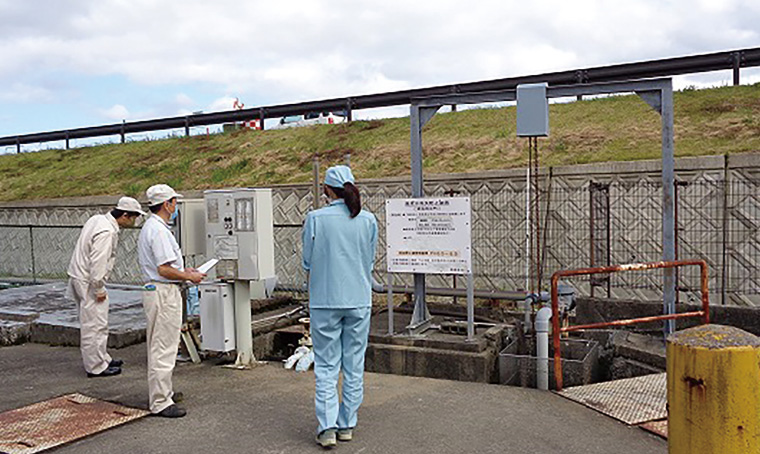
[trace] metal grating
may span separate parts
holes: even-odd
[[[667,417],[667,396],[666,373],[661,373],[589,385],[567,388],[558,393],[563,396],[628,424],[634,425],[665,418]]]
[[[668,419],[662,419],[664,420],[653,421],[643,424],[639,426],[643,429],[660,436],[666,439],[668,438]]]
[[[67,395],[6,412],[0,414],[0,452],[11,454],[27,454],[40,452],[146,416],[149,412],[99,400],[76,393]]]

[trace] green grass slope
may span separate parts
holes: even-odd
[[[322,166],[341,163],[346,152],[351,154],[351,164],[359,179],[409,175],[409,118],[397,118],[271,131],[239,131],[232,133],[106,145],[0,156],[0,199],[5,201],[95,195],[142,195],[147,187],[158,182],[165,182],[179,189],[198,189],[245,186],[263,186],[281,183],[307,182],[311,178],[313,156],[320,155]],[[637,97],[629,95],[550,105],[551,136],[539,141],[541,166],[553,166],[598,162],[658,159],[660,155],[660,117]],[[521,167],[527,164],[527,140],[515,137],[515,107],[494,109],[474,109],[436,115],[423,132],[424,168],[427,173],[470,172]],[[675,94],[675,156],[717,155],[760,151],[760,84],[748,86],[683,91]]]

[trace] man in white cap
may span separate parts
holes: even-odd
[[[84,225],[77,242],[68,270],[69,279],[67,293],[77,304],[80,323],[80,346],[84,367],[88,377],[100,377],[117,375],[121,372],[122,360],[115,360],[107,353],[109,301],[105,285],[113,266],[117,247],[119,229],[134,226],[136,219],[144,214],[138,201],[130,197],[121,197],[114,209],[107,213],[92,216]]]
[[[180,400],[180,393],[174,393],[172,385],[172,374],[175,366],[182,319],[182,302],[180,286],[185,280],[198,284],[205,275],[195,269],[184,267],[183,256],[179,246],[168,225],[177,215],[177,199],[183,197],[166,184],[159,184],[150,187],[146,192],[150,210],[152,214],[143,225],[138,242],[138,256],[145,283],[143,290],[143,304],[147,319],[146,335],[148,355],[149,408],[153,414],[172,418],[183,417],[186,413],[185,409],[177,406],[175,402]]]

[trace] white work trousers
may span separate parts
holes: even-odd
[[[68,295],[74,300],[77,305],[80,327],[80,347],[84,368],[88,373],[99,374],[107,368],[112,358],[107,352],[109,302],[108,298],[101,302],[97,301],[94,289],[85,281],[71,278],[68,283]]]
[[[149,409],[153,414],[158,413],[173,404],[172,372],[175,366],[179,343],[182,318],[182,301],[179,285],[151,282],[143,287],[143,304],[147,320],[146,333],[148,360]]]
[[[328,429],[341,429],[356,427],[358,410],[363,400],[363,387],[364,361],[369,332],[371,307],[348,309],[310,309],[310,321],[314,352],[315,390],[315,407],[318,424],[318,433]],[[337,392],[338,378],[342,370],[343,376],[341,399],[340,404]]]

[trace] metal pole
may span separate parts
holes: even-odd
[[[265,130],[265,124],[264,126],[265,120],[265,109],[261,108],[259,110],[259,119],[260,125],[259,123],[260,129],[261,131]]]
[[[532,241],[531,216],[531,207],[530,203],[531,197],[531,176],[532,154],[532,148],[529,147],[529,159],[526,171],[526,194],[525,217],[526,232],[525,233],[526,240],[525,251],[525,288],[526,292],[533,292],[531,276],[530,271],[530,265]]]
[[[675,227],[674,232],[675,236],[674,247],[674,260],[678,260],[679,254],[678,246],[680,241],[679,222],[679,214],[678,210],[679,206],[679,182],[675,180],[674,185],[674,223]],[[680,276],[679,271],[676,267],[674,278],[676,287],[675,298],[676,307],[680,302],[680,293],[679,286]]]
[[[188,137],[190,136],[189,117],[186,116],[184,120],[185,124],[185,133],[186,137]]]
[[[234,308],[237,356],[235,366],[240,367],[248,367],[252,365],[255,359],[253,353],[253,341],[251,321],[251,312],[250,285],[249,281],[239,280],[235,280],[234,285],[234,300],[235,306]]]
[[[68,149],[70,148],[69,143],[69,133],[70,132],[66,131],[65,138],[65,149],[69,150]]]
[[[611,220],[609,183],[605,188],[605,207],[606,233],[605,231],[606,239],[606,260],[605,265],[610,266],[612,261],[611,252]],[[606,280],[606,292],[607,298],[611,298],[611,275]]]
[[[674,213],[675,209],[674,190],[674,162],[673,99],[672,82],[669,81],[665,87],[660,91],[661,101],[662,143],[662,176],[663,198],[662,226],[663,250],[663,262],[675,261],[675,222]],[[669,315],[675,313],[675,281],[673,268],[665,268],[663,274],[663,297],[664,313]],[[664,332],[665,338],[675,330],[675,320],[669,320],[664,323]]]
[[[595,259],[595,248],[594,239],[595,227],[594,223],[595,219],[594,212],[595,207],[594,198],[594,182],[590,180],[589,185],[589,228],[590,250],[590,266],[592,267],[596,266]],[[594,280],[595,276],[591,274],[590,285],[590,297],[594,299],[596,286]]]
[[[320,194],[319,191],[319,157],[314,155],[313,164],[313,209],[318,209],[319,207]]]
[[[21,147],[20,140],[17,136],[16,138],[16,144],[17,154],[20,154],[21,152]]]
[[[412,197],[417,198],[424,198],[423,179],[422,136],[422,125],[419,106],[413,104],[410,109],[410,139],[412,190]],[[425,274],[414,273],[414,285],[415,289],[414,296],[414,310],[410,324],[415,325],[429,319],[430,315],[426,305],[425,296]]]
[[[543,274],[547,244],[547,236],[548,232],[551,203],[552,192],[553,172],[553,168],[549,166],[548,177],[549,180],[547,186],[544,222],[543,235],[541,243],[542,245],[540,253],[540,260],[541,264],[540,269],[539,288]]]
[[[733,85],[736,86],[740,85],[740,67],[742,58],[742,54],[739,52],[734,52],[732,55],[732,65],[733,81]]]
[[[353,120],[352,115],[353,99],[349,97],[346,101],[346,119],[348,123],[352,122]]]
[[[123,120],[120,131],[121,138],[121,142],[122,144],[125,143],[125,120]]]
[[[394,333],[394,320],[393,293],[394,277],[392,273],[387,273],[387,280],[388,283],[387,288],[387,301],[388,323],[388,334],[393,337]]]
[[[33,226],[29,226],[30,242],[30,248],[31,260],[33,280],[33,283],[37,283],[36,275],[35,254],[34,249],[33,230]]]
[[[473,341],[475,333],[474,322],[474,286],[473,273],[468,273],[467,276],[467,341]]]
[[[723,184],[723,199],[722,222],[722,243],[721,276],[721,304],[726,305],[727,287],[727,251],[728,229],[728,204],[729,200],[728,193],[730,189],[729,179],[730,175],[729,168],[729,154],[724,155]]]

